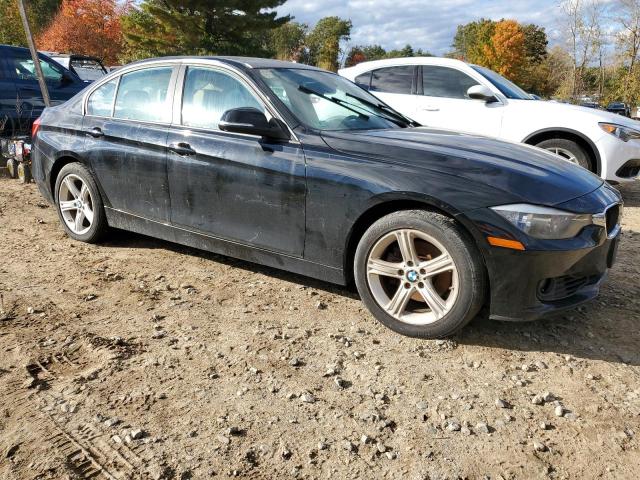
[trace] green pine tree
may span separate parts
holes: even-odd
[[[123,19],[123,31],[126,43],[125,61],[152,56],[177,55],[226,55],[267,56],[271,53],[269,49],[269,32],[291,20],[289,16],[279,17],[274,9],[283,4],[285,0],[143,0],[141,4]]]

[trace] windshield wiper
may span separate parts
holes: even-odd
[[[397,121],[399,121],[406,126],[417,126],[421,125],[387,106],[383,104],[379,103],[375,103],[362,98],[356,95],[346,92],[345,95],[355,99],[363,103],[364,104],[382,111],[387,115],[391,116]]]
[[[324,99],[336,104],[344,108],[357,114],[363,119],[368,120],[370,117],[363,113],[355,109],[350,107],[351,104],[342,100],[338,98],[327,96],[319,92],[317,92],[302,85],[298,85],[298,89],[304,93],[317,96]]]

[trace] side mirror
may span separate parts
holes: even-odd
[[[73,77],[66,72],[63,72],[61,79],[61,84],[63,85],[67,85],[71,83],[73,83]]]
[[[269,122],[264,113],[255,108],[249,107],[244,107],[228,110],[224,113],[218,124],[220,130],[228,132],[255,135],[271,139],[280,140],[287,140],[291,137],[286,129],[277,119],[273,118]]]
[[[496,102],[497,99],[491,90],[487,87],[483,85],[474,85],[467,90],[467,94],[471,99],[485,101],[483,102],[489,103]]]

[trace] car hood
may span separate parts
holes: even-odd
[[[329,147],[341,152],[378,159],[415,168],[417,173],[430,171],[460,177],[461,181],[470,182],[499,189],[518,201],[550,206],[568,201],[591,192],[600,187],[603,182],[600,178],[580,167],[538,148],[489,138],[450,131],[421,127],[417,128],[356,131],[335,131],[322,133],[323,138]],[[430,180],[425,174],[425,182]]]
[[[640,122],[620,115],[603,110],[575,105],[549,101],[513,100],[508,101],[513,102],[523,107],[526,107],[526,112],[531,114],[534,113],[546,116],[547,118],[558,119],[566,118],[573,119],[573,115],[587,116],[591,117],[595,122],[607,122],[630,127],[636,129],[640,129]]]

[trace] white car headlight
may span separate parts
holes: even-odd
[[[492,207],[492,210],[499,214],[523,232],[532,237],[542,239],[563,239],[575,237],[583,228],[594,223],[593,218],[591,214],[577,214],[552,208],[526,204],[514,204]]]
[[[625,142],[627,142],[632,139],[640,139],[640,131],[632,128],[610,123],[599,123],[600,128],[606,132],[614,136]]]

